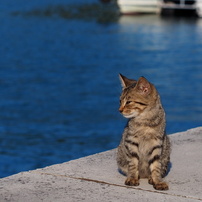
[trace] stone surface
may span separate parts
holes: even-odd
[[[115,159],[116,149],[75,160],[64,163],[51,166],[41,169],[21,173],[1,179],[0,182],[0,202],[9,201],[16,202],[35,202],[40,201],[49,202],[70,202],[85,201],[89,202],[104,201],[142,201],[140,202],[149,201],[185,201],[189,202],[196,201],[202,201],[202,154],[201,150],[202,146],[202,127],[200,127],[180,133],[169,135],[172,142],[171,167],[170,171],[165,179],[169,184],[169,191],[156,191],[145,179],[140,181],[140,186],[136,187],[129,187],[124,185],[125,177],[118,172]]]

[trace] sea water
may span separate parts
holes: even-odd
[[[119,143],[126,120],[120,115],[118,111],[121,88],[118,73],[134,79],[144,76],[155,85],[159,92],[167,115],[167,134],[186,130],[194,127],[201,126],[202,122],[202,35],[202,19],[192,18],[163,18],[157,15],[133,16],[120,16],[117,10],[108,5],[102,5],[97,1],[62,1],[34,0],[30,1],[22,0],[10,0],[1,4],[0,11],[0,104],[0,177],[4,177],[21,171],[25,171],[63,162],[110,149],[115,148]]]

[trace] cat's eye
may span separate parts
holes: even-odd
[[[129,104],[133,101],[127,101],[126,104]]]
[[[147,106],[147,104],[140,102],[134,102],[141,105]]]

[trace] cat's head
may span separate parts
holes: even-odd
[[[136,117],[151,109],[155,104],[155,103],[158,98],[158,94],[155,88],[146,78],[142,77],[140,77],[137,81],[132,79],[129,79],[124,76],[120,74],[121,75],[119,75],[122,87],[122,93],[120,97],[120,106],[119,110],[122,115],[127,118],[131,118]]]

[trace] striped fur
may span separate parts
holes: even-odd
[[[165,113],[161,103],[159,94],[153,85],[147,81],[144,77],[140,77],[138,81],[129,79],[120,74],[120,78],[123,89],[120,99],[120,106],[119,110],[125,118],[130,118],[124,130],[120,144],[117,150],[117,163],[120,170],[123,173],[127,176],[125,183],[126,185],[135,186],[139,185],[139,178],[148,178],[148,182],[153,185],[156,190],[168,190],[168,184],[161,179],[166,175],[170,158],[170,142],[168,137],[165,133]]]

